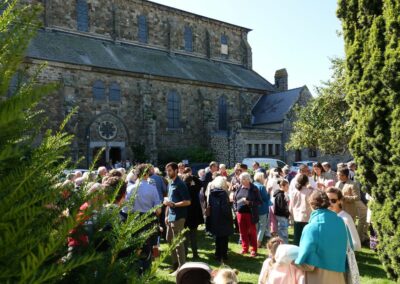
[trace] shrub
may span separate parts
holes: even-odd
[[[400,104],[400,2],[391,0],[373,1],[353,1],[339,0],[338,15],[342,22],[346,53],[346,73],[348,88],[347,100],[351,110],[351,123],[355,131],[350,142],[350,149],[359,166],[358,173],[363,184],[374,199],[373,208],[373,221],[379,237],[378,254],[390,277],[400,281],[400,196],[398,186],[400,182]]]

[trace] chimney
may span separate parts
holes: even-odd
[[[287,91],[288,89],[288,74],[286,69],[284,68],[282,69],[280,69],[275,72],[275,87],[280,91]]]

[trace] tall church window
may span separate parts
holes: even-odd
[[[180,126],[180,118],[181,106],[180,97],[177,93],[176,91],[172,91],[168,93],[167,102],[167,108],[168,128],[179,128]]]
[[[185,51],[193,51],[193,37],[192,28],[188,26],[185,26],[184,33],[184,45]]]
[[[103,82],[99,80],[97,80],[93,85],[92,89],[93,95],[94,100],[105,100],[105,87]]]
[[[15,95],[26,81],[27,79],[23,75],[21,72],[17,71],[17,73],[13,75],[10,81],[8,90],[7,91],[7,97],[10,97]]]
[[[228,128],[227,109],[227,105],[226,98],[223,96],[219,98],[218,105],[218,129],[224,131],[226,131]]]
[[[114,82],[110,85],[109,92],[109,101],[116,102],[120,101],[121,99],[121,92],[119,84],[115,82]]]
[[[148,41],[148,30],[147,19],[145,15],[142,15],[138,16],[138,38],[139,42],[143,43],[147,43]]]
[[[225,34],[221,35],[221,54],[227,56],[228,54],[228,38]]]
[[[88,6],[87,1],[85,0],[77,0],[76,4],[77,24],[77,30],[79,31],[88,32],[89,23]]]

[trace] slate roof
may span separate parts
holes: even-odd
[[[145,47],[121,43],[99,39],[58,31],[40,30],[38,34],[31,42],[27,53],[28,57],[37,59],[104,68],[144,74],[212,83],[236,87],[253,89],[267,91],[276,91],[275,87],[260,75],[253,71],[238,65],[214,61],[203,58],[198,58],[193,56],[177,54],[170,55],[168,51],[163,51]]]
[[[298,100],[303,89],[306,88],[305,86],[297,88],[288,90],[289,91],[280,92],[262,96],[255,105],[252,110],[252,125],[258,125],[276,123],[282,122],[285,118],[285,116],[290,110]]]

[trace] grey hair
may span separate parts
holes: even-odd
[[[126,183],[127,182],[135,183],[135,182],[137,178],[137,176],[132,171],[127,175],[126,179]]]
[[[252,182],[252,179],[249,173],[245,172],[241,173],[239,177],[240,181],[247,180],[250,182]]]
[[[217,176],[212,182],[212,188],[215,188],[227,190],[228,188],[227,182],[226,178],[221,176]]]

